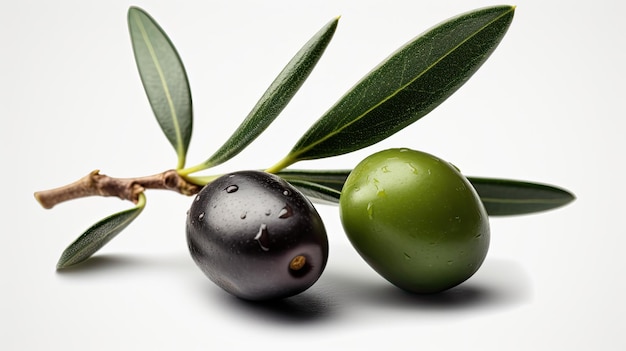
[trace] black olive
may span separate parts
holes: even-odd
[[[316,282],[326,266],[328,255],[328,240],[322,220],[312,203],[297,189],[278,176],[260,171],[241,171],[222,176],[208,184],[198,193],[188,213],[186,228],[188,246],[193,260],[210,280],[233,295],[248,300],[267,300],[288,297],[303,292]]]

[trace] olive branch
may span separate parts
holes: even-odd
[[[287,154],[265,170],[282,177],[312,199],[337,204],[345,181],[351,170],[303,170],[288,168],[297,162],[335,156],[355,151],[384,140],[428,114],[456,91],[478,70],[500,43],[513,19],[515,7],[502,5],[476,9],[445,20],[405,44],[368,73],[318,119],[302,136]],[[239,126],[220,148],[204,161],[186,168],[186,157],[191,138],[193,122],[192,96],[186,72],[180,56],[166,33],[147,12],[137,7],[129,7],[128,24],[134,56],[143,86],[157,121],[177,155],[177,167],[154,175],[134,178],[114,178],[93,171],[75,182],[59,188],[36,192],[35,197],[45,209],[63,202],[87,196],[114,196],[135,203],[133,208],[106,217],[90,227],[63,252],[56,267],[63,268],[86,260],[118,234],[141,213],[146,203],[146,189],[159,189],[175,191],[184,195],[192,195],[219,176],[196,174],[228,161],[250,145],[280,114],[308,77],[324,53],[334,34],[340,18],[336,16],[315,33],[284,67]],[[476,177],[467,177],[478,193],[490,216],[536,213],[564,206],[576,198],[570,191],[551,185],[517,180]]]

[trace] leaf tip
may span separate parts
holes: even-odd
[[[128,13],[137,12],[146,12],[143,9],[137,6],[133,5],[130,5],[128,9]]]
[[[338,25],[339,20],[341,19],[341,15],[337,15],[331,20],[329,24],[332,28],[331,30],[333,34],[336,29]]]
[[[56,267],[56,271],[62,270],[75,264],[80,262],[81,261],[76,262],[76,261],[71,259],[71,256],[69,257],[67,249],[61,254],[61,256],[57,262]]]
[[[572,192],[564,189],[563,190],[566,194],[567,197],[566,198],[563,205],[566,205],[573,202],[577,199],[576,195]]]
[[[128,19],[130,20],[134,14],[141,13],[144,11],[138,7],[134,6],[130,6],[128,9],[127,14]]]
[[[509,10],[511,14],[511,16],[513,16],[516,10],[517,6],[518,5],[509,5],[508,8],[509,6]]]

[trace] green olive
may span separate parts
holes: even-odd
[[[487,254],[490,238],[490,230],[488,216],[480,198],[471,184],[455,166],[432,155],[422,152],[403,148],[385,150],[367,157],[354,168],[345,182],[340,199],[340,214],[343,227],[351,243],[368,264],[383,277],[400,288],[417,293],[435,293],[454,287],[471,277],[480,267]]]

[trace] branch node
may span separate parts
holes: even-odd
[[[135,178],[114,178],[101,174],[99,170],[95,170],[80,179],[70,184],[57,188],[33,193],[35,198],[44,208],[49,209],[62,202],[83,197],[92,196],[114,196],[123,200],[127,200],[137,203],[139,199],[139,195],[147,189],[156,189],[171,190],[189,196],[200,192],[201,186],[188,181],[175,170],[170,170],[150,176]]]

